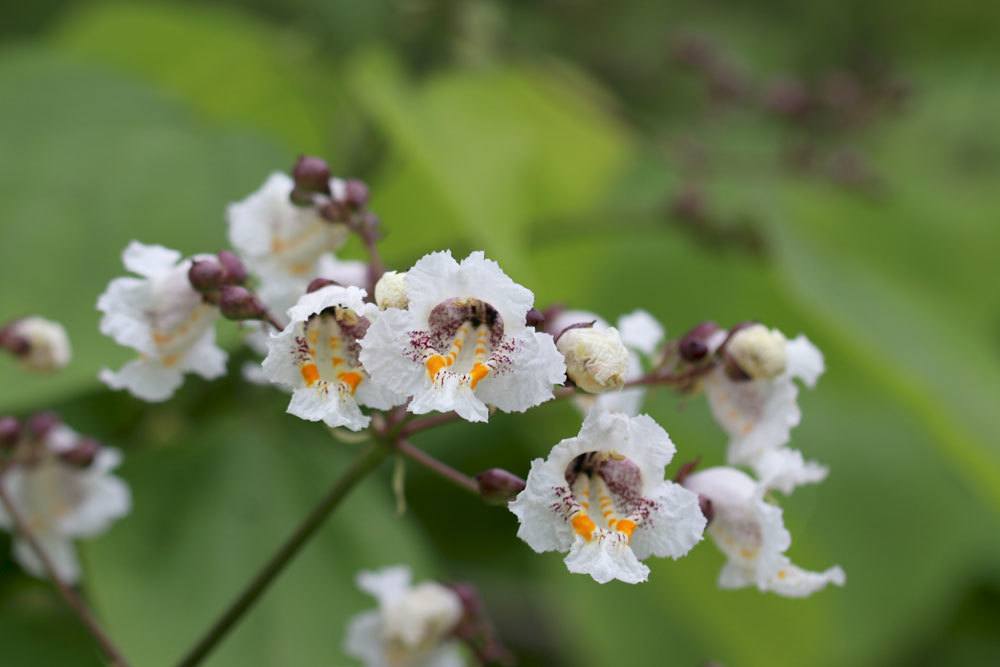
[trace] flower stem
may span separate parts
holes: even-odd
[[[449,412],[436,414],[426,417],[415,419],[403,425],[399,430],[399,437],[404,438],[419,432],[458,420],[460,419],[456,412]]]
[[[218,619],[178,663],[179,667],[190,667],[200,664],[232,629],[235,625],[256,603],[277,577],[286,567],[356,484],[377,468],[390,452],[387,447],[375,442],[358,455],[348,468],[334,483],[327,493],[278,550],[258,572],[251,581]]]
[[[46,575],[54,585],[65,602],[73,611],[97,643],[111,665],[115,667],[128,667],[129,663],[99,624],[90,610],[74,589],[59,577],[54,564],[27,525],[7,493],[6,489],[0,483],[0,500],[13,525],[18,536],[25,541],[41,563]]]
[[[456,485],[478,496],[480,495],[479,485],[477,481],[442,462],[413,445],[404,439],[399,439],[396,443],[395,448],[402,455],[432,471]]]

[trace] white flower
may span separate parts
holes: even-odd
[[[806,461],[798,450],[794,450],[787,447],[781,447],[777,449],[767,450],[755,461],[753,467],[757,477],[766,488],[778,490],[787,495],[791,493],[797,486],[819,482],[825,479],[829,472],[827,467],[812,461]]]
[[[406,272],[386,271],[376,285],[374,291],[375,301],[379,308],[384,310],[388,308],[405,309],[408,305],[408,299],[406,289]]]
[[[469,421],[488,421],[488,404],[507,412],[520,412],[552,398],[552,387],[565,379],[565,364],[550,335],[534,331],[526,325],[526,315],[533,302],[533,293],[509,279],[495,262],[485,259],[483,252],[474,252],[459,264],[448,251],[429,254],[417,262],[406,276],[406,289],[409,299],[409,310],[389,309],[382,312],[361,342],[361,361],[375,381],[411,399],[407,409],[415,414],[453,410]]]
[[[651,556],[678,558],[686,554],[701,538],[706,522],[700,510],[697,496],[675,483],[664,480],[664,470],[676,451],[666,432],[647,415],[632,417],[620,414],[590,412],[578,436],[557,443],[546,460],[533,460],[526,487],[509,506],[520,522],[517,535],[537,552],[556,551],[569,553],[564,561],[571,572],[588,574],[601,584],[616,579],[629,583],[646,581],[649,570],[641,561]]]
[[[617,328],[628,351],[628,365],[624,377],[625,383],[640,379],[644,373],[644,361],[650,366],[656,363],[654,356],[665,334],[661,325],[647,311],[637,310],[618,318]],[[592,410],[638,415],[640,411],[646,391],[644,387],[636,386],[594,394],[578,393],[573,396],[573,403],[585,414]],[[550,330],[557,333],[572,324],[595,322],[594,328],[608,327],[608,323],[595,314],[584,311],[564,311],[554,319]]]
[[[463,611],[461,600],[455,592],[431,581],[412,586],[409,568],[398,566],[375,572],[361,572],[357,579],[358,587],[376,597],[379,609],[356,615],[348,626],[344,649],[346,653],[361,660],[366,667],[463,667],[464,662],[459,644],[451,635],[461,619]]]
[[[284,330],[268,339],[268,356],[263,363],[264,374],[270,381],[294,389],[287,411],[305,420],[322,421],[332,427],[344,426],[354,431],[368,427],[370,418],[362,413],[359,406],[364,405],[385,410],[401,402],[402,398],[371,381],[358,359],[358,339],[364,336],[371,323],[369,317],[378,312],[375,306],[364,303],[365,291],[359,288],[330,285],[303,296],[288,312],[290,323]]]
[[[557,348],[565,357],[567,374],[580,389],[595,394],[613,390],[619,390],[623,387],[629,363],[629,354],[617,329],[610,327],[595,327],[574,328],[561,333],[556,343]]]
[[[119,450],[100,447],[92,463],[84,468],[65,462],[58,456],[80,438],[65,426],[55,428],[38,446],[38,450],[30,461],[14,465],[0,479],[15,508],[53,564],[59,577],[71,584],[79,579],[80,569],[73,543],[73,539],[91,537],[105,532],[113,521],[127,515],[131,504],[129,489],[124,482],[110,473],[121,461]],[[45,577],[44,567],[28,543],[15,537],[13,550],[15,559],[30,573],[39,577]],[[13,531],[12,520],[0,505],[0,527]]]
[[[817,348],[803,336],[785,342],[779,353],[776,347],[779,334],[765,332],[765,335],[753,335],[749,340],[761,342],[756,358],[744,347],[740,356],[754,372],[763,375],[758,379],[732,380],[721,365],[705,377],[704,386],[712,412],[716,420],[730,436],[728,458],[730,464],[754,465],[766,451],[779,448],[789,442],[791,429],[799,423],[801,416],[797,403],[798,389],[793,379],[799,379],[812,388],[824,369],[823,357]],[[726,348],[727,354],[731,354],[730,345],[740,337],[738,333]],[[767,376],[780,366],[782,370],[777,376]],[[740,367],[750,375],[751,369]]]
[[[707,530],[728,560],[720,575],[719,584],[721,588],[738,588],[754,585],[761,591],[770,591],[787,597],[805,597],[823,588],[830,583],[843,586],[846,576],[840,567],[836,566],[819,573],[806,571],[794,565],[785,554],[791,543],[791,538],[783,523],[782,510],[764,499],[768,486],[756,482],[746,474],[734,468],[716,467],[693,474],[684,481],[685,487],[709,499],[712,503],[713,519]]]
[[[272,311],[283,311],[296,301],[311,280],[323,275],[324,262],[329,266],[329,253],[341,247],[350,233],[346,225],[324,220],[314,208],[293,206],[289,198],[295,183],[288,175],[276,172],[269,177],[261,188],[243,200],[229,205],[227,212],[230,242],[252,273],[257,275],[261,282],[258,292],[261,299]],[[344,190],[344,182],[338,179],[331,179],[330,184],[335,197]]]
[[[49,372],[63,368],[70,362],[71,350],[69,339],[64,328],[60,323],[39,317],[33,316],[21,319],[11,325],[10,333],[26,342],[27,346],[25,352],[19,356],[22,364],[30,371]]]
[[[126,268],[142,278],[127,277],[114,279],[98,300],[97,307],[103,314],[99,329],[120,344],[137,350],[141,356],[115,372],[105,369],[100,372],[100,379],[113,389],[126,389],[136,397],[149,401],[162,401],[170,397],[181,384],[184,372],[193,372],[209,380],[225,374],[226,353],[215,344],[214,324],[218,316],[218,309],[203,302],[201,295],[190,286],[187,275],[191,260],[181,261],[180,253],[160,246],[131,242],[123,253],[123,261]]]

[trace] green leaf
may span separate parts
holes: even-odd
[[[516,274],[527,272],[525,229],[530,223],[589,210],[600,201],[614,181],[629,149],[624,129],[603,110],[593,87],[567,71],[521,67],[451,72],[433,77],[417,88],[404,81],[397,64],[385,53],[373,52],[359,58],[352,69],[354,94],[391,142],[393,161],[376,206],[390,230],[385,249],[390,256],[413,250],[413,235],[393,234],[391,230],[416,230],[416,239],[426,245],[456,246],[456,237],[462,233],[464,243],[486,248]],[[408,244],[406,248],[394,245],[397,239]]]
[[[130,239],[169,246],[190,254],[221,249],[225,244],[224,205],[252,191],[276,165],[287,164],[291,155],[247,134],[203,128],[186,111],[145,86],[62,56],[32,49],[0,53],[0,87],[19,92],[0,99],[0,153],[12,158],[0,161],[0,281],[6,286],[0,295],[0,320],[37,313],[66,325],[74,351],[72,364],[59,374],[39,376],[22,371],[5,355],[0,362],[0,405],[7,411],[37,406],[96,383],[96,374],[103,365],[117,366],[132,355],[99,334],[96,301],[110,279],[124,274],[119,255]]]
[[[282,140],[291,151],[335,154],[334,147],[346,140],[339,122],[345,109],[343,93],[313,44],[298,34],[279,30],[235,8],[112,3],[85,7],[67,16],[52,34],[51,43],[76,57],[110,65],[140,77],[179,98],[209,118],[230,126],[243,126]]]

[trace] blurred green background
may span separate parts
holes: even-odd
[[[170,665],[312,505],[352,453],[318,426],[284,415],[285,395],[239,382],[236,332],[225,334],[235,353],[230,379],[210,384],[191,377],[174,401],[153,407],[101,388],[95,372],[129,356],[97,333],[96,296],[120,269],[119,251],[133,238],[196,253],[225,247],[224,208],[303,152],[327,156],[337,173],[368,179],[386,230],[385,255],[400,270],[432,248],[485,249],[545,305],[560,302],[614,318],[637,307],[649,309],[676,335],[709,317],[726,324],[752,318],[810,336],[827,354],[828,375],[800,400],[805,416],[791,443],[832,468],[829,480],[783,501],[795,562],[811,570],[842,563],[849,583],[802,601],[715,588],[722,557],[707,541],[681,562],[653,561],[649,583],[600,585],[566,571],[558,555],[537,556],[515,537],[514,516],[470,499],[416,468],[407,471],[408,512],[397,516],[386,468],[354,494],[209,665],[350,665],[339,649],[346,619],[373,604],[352,583],[356,570],[406,562],[422,577],[471,581],[480,586],[504,638],[527,666],[693,666],[714,659],[728,666],[1000,665],[1000,292],[997,288],[1000,194],[1000,5],[978,2],[702,2],[281,0],[106,4],[47,0],[3,4],[0,43],[0,308],[3,319],[35,312],[65,322],[77,351],[71,368],[56,377],[32,378],[0,359],[0,410],[17,414],[54,406],[78,429],[124,449],[135,511],[106,535],[83,546],[87,595],[136,665]],[[19,666],[100,664],[99,656],[47,586],[22,575],[0,536],[0,663]],[[457,423],[421,437],[418,443],[468,473],[498,465],[525,475],[529,461],[578,429],[580,418],[568,404],[548,404],[526,415],[496,415],[488,426]],[[722,461],[725,442],[702,402],[659,393],[648,408],[676,440],[682,460]]]

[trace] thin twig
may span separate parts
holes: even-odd
[[[74,589],[59,577],[54,564],[27,525],[1,483],[0,484],[0,500],[11,521],[18,536],[26,542],[41,564],[46,575],[55,587],[65,602],[73,611],[87,630],[91,634],[110,663],[116,667],[128,667],[129,663],[100,625],[90,610]]]
[[[373,444],[357,456],[350,466],[336,481],[316,507],[312,510],[286,541],[258,572],[251,581],[203,636],[196,643],[179,663],[179,667],[191,667],[202,662],[247,612],[251,609],[276,578],[287,566],[357,483],[378,467],[391,450],[380,444]]]
[[[451,412],[441,413],[422,418],[415,419],[405,424],[399,429],[399,438],[405,438],[422,431],[459,420],[461,418],[453,411]]]
[[[442,462],[403,439],[399,439],[395,446],[398,452],[458,486],[478,496],[481,492],[477,481]]]

